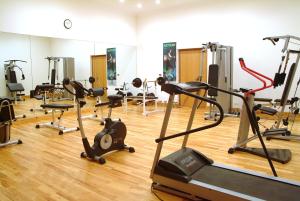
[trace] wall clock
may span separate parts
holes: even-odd
[[[65,19],[64,22],[64,26],[66,29],[70,29],[72,27],[72,23],[70,19]]]

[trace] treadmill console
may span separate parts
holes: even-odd
[[[208,84],[201,82],[187,82],[185,83],[169,83],[162,85],[161,90],[169,94],[182,94],[181,90],[185,91],[190,92],[196,92],[202,89],[207,89],[209,88]]]
[[[186,154],[181,156],[175,160],[175,163],[180,167],[189,175],[196,171],[198,168],[199,170],[199,163],[196,163],[200,160],[193,154]]]
[[[201,168],[206,165],[214,163],[213,162],[213,161],[202,154],[190,148],[183,148],[159,160],[158,164],[155,171],[158,174],[178,179],[179,180],[187,182],[190,180],[192,175]]]

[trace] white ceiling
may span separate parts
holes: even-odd
[[[160,0],[160,4],[155,4],[156,0],[126,0],[122,3],[118,0],[95,0],[98,2],[109,7],[115,8],[124,12],[126,12],[138,15],[144,13],[148,13],[152,11],[154,11],[165,10],[165,9],[177,7],[190,4],[193,3],[201,1],[199,0]],[[142,4],[142,8],[138,8],[136,4]]]

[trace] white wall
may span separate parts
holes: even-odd
[[[101,41],[132,45],[136,43],[136,19],[134,15],[132,15],[120,12],[112,12],[107,5],[96,0],[85,1],[77,0],[0,0],[0,31],[25,34],[32,35],[53,37],[75,39]],[[62,22],[67,18],[71,19],[73,23],[73,27],[69,30],[65,29]]]
[[[31,51],[32,71],[32,79],[33,77],[32,84],[33,91],[36,85],[40,85],[43,83],[50,82],[48,78],[48,62],[45,58],[49,56],[51,56],[51,38],[43,37],[37,37],[31,36]]]
[[[75,60],[75,76],[76,80],[84,80],[88,79],[91,75],[90,58],[94,53],[94,42],[86,41],[71,40],[59,39],[51,38],[51,52],[50,56],[59,57],[73,57]],[[63,78],[62,74],[63,76],[62,68],[59,68],[60,72],[59,73],[59,83],[62,83]],[[61,60],[60,64],[64,63]]]
[[[253,88],[258,86],[256,81],[240,69],[238,61],[238,57],[243,57],[249,66],[269,76],[273,77],[278,68],[281,57],[281,44],[275,47],[270,43],[261,39],[266,36],[291,34],[292,35],[300,36],[300,29],[299,25],[300,13],[300,1],[292,0],[280,1],[260,0],[217,0],[213,1],[207,0],[203,0],[194,5],[173,9],[168,11],[152,13],[138,18],[137,26],[138,62],[138,76],[145,77],[149,79],[155,78],[160,73],[162,73],[162,56],[163,52],[162,43],[167,42],[177,42],[177,49],[186,48],[200,47],[202,43],[210,41],[215,42],[219,42],[225,45],[230,45],[234,47],[234,88],[244,87]],[[259,93],[257,96],[264,97],[279,98],[282,89],[269,89]],[[299,77],[299,72],[297,78]]]
[[[135,77],[136,79],[136,62],[137,58],[136,51],[136,47],[132,46],[122,46],[118,45],[117,47],[116,45],[116,56],[117,64],[116,62],[117,72],[117,85],[121,85],[125,82],[131,82]]]
[[[109,86],[108,84],[108,94],[114,94],[116,93],[115,88],[123,86],[123,82],[130,83],[136,76],[137,68],[136,64],[137,60],[137,51],[135,46],[128,46],[113,44],[96,42],[95,45],[95,55],[105,55],[107,50],[107,48],[116,48],[116,64],[117,78],[117,82],[114,84],[117,86]],[[129,87],[130,91],[134,90],[131,86],[130,84],[126,86]]]
[[[25,91],[26,94],[29,94],[29,90],[31,89],[32,82],[31,71],[30,48],[30,41],[29,37],[25,35],[13,34],[1,33],[0,31],[0,96],[5,96],[9,95],[7,92],[6,86],[5,75],[4,65],[4,61],[11,59],[15,59],[27,61],[27,63],[19,63],[21,62],[15,63],[23,69],[23,72],[25,76],[25,80],[21,80],[22,76],[21,77],[21,72],[17,69],[15,70],[18,82],[23,84]]]

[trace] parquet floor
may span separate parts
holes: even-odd
[[[126,141],[128,145],[135,147],[136,153],[129,153],[125,151],[114,153],[106,156],[106,164],[102,165],[80,158],[80,154],[83,148],[79,132],[68,133],[60,136],[56,130],[46,128],[36,129],[34,124],[49,120],[51,116],[40,113],[28,113],[28,118],[18,120],[13,124],[11,138],[22,138],[23,144],[0,148],[0,201],[12,200],[17,201],[36,200],[40,201],[45,200],[93,200],[152,201],[158,200],[151,192],[151,180],[149,176],[156,147],[154,140],[159,136],[164,113],[157,113],[145,117],[137,110],[136,106],[130,106],[131,110],[126,114],[121,107],[113,110],[113,117],[119,117],[125,122],[128,131]],[[215,128],[191,135],[188,145],[202,152],[216,162],[241,168],[257,171],[271,175],[271,171],[265,159],[244,153],[236,153],[232,155],[227,153],[228,148],[234,144],[236,138],[239,122],[239,118],[225,118],[222,124]],[[287,164],[274,163],[279,175],[285,178],[300,181],[300,148],[298,142],[277,141],[273,140],[266,143],[268,147],[289,148],[293,152],[292,161]],[[190,109],[174,107],[168,130],[168,134],[179,132],[185,129]],[[91,143],[95,134],[103,129],[96,121],[85,120],[84,125],[86,133]],[[166,141],[163,151],[163,156],[176,150],[180,147],[183,138]],[[77,126],[75,113],[72,109],[64,114],[63,125],[71,127]],[[198,110],[195,118],[194,127],[209,123],[203,120],[203,110]],[[163,200],[178,201],[183,199],[160,192],[156,192]],[[31,108],[31,104],[18,104],[15,112],[22,113]],[[295,123],[293,131],[300,133],[300,124]],[[259,146],[258,140],[248,145]],[[93,109],[86,109],[85,113],[87,113]]]

